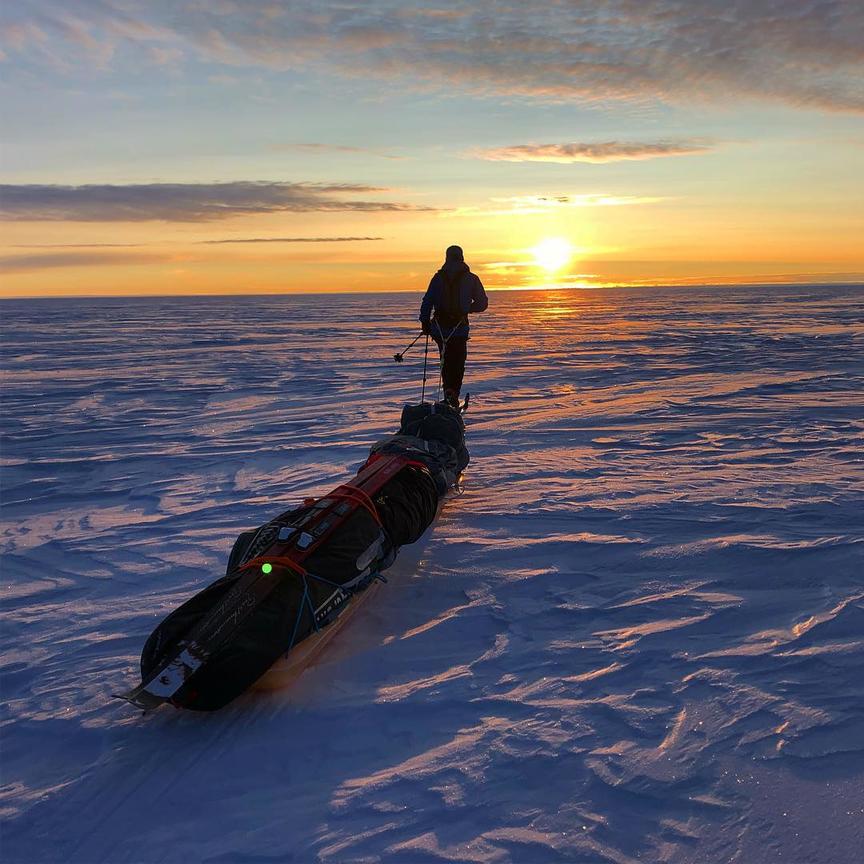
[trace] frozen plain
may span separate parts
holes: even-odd
[[[860,861],[864,825],[864,288],[763,287],[494,293],[469,345],[468,484],[417,546],[404,549],[382,591],[291,691],[246,696],[212,716],[163,709],[146,718],[108,695],[136,683],[140,646],[161,617],[223,571],[233,537],[306,496],[325,492],[349,476],[374,440],[395,429],[402,404],[419,396],[419,352],[397,367],[391,355],[410,341],[418,298],[408,295],[38,301],[2,303],[2,596],[1,859],[12,862],[382,862],[416,864],[439,862],[704,862],[848,864]]]

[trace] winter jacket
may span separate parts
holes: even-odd
[[[472,273],[466,263],[453,261],[445,263],[443,267],[433,275],[421,304],[419,318],[421,323],[431,322],[430,331],[433,337],[445,340],[451,337],[460,338],[468,338],[469,332],[468,314],[486,311],[488,304],[488,299],[479,277]],[[439,322],[433,314],[443,307],[445,292],[448,286],[454,283],[458,293],[458,300],[463,316],[462,322],[454,326],[446,326]]]

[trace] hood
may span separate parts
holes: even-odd
[[[469,272],[470,268],[464,261],[446,261],[440,271],[451,277],[452,277],[461,272]]]

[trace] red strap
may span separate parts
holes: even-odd
[[[286,566],[300,575],[306,575],[307,571],[297,562],[290,558],[279,556],[267,556],[265,555],[254,558],[242,565],[239,569],[243,570],[268,563]]]
[[[373,500],[365,490],[354,484],[343,484],[323,497],[331,499],[345,499],[365,508],[379,526],[383,528],[381,519]],[[291,568],[302,575],[307,573],[296,560],[290,558],[263,555],[259,556],[240,566],[239,570],[244,570],[252,566],[267,563],[280,563]],[[387,465],[382,470],[377,468],[369,472],[370,476],[364,479],[372,484],[374,492],[381,486],[381,477],[385,475],[387,480],[391,474],[386,476]],[[395,454],[373,454],[369,461],[391,460],[399,464],[396,472],[410,461]],[[301,560],[305,559],[319,543],[320,536],[312,544],[296,553]],[[361,478],[364,471],[370,467],[368,461],[354,479],[356,481]],[[333,510],[324,510],[320,518],[325,518]],[[274,545],[284,545],[277,541]],[[328,529],[324,536],[330,533]]]
[[[383,527],[379,514],[372,498],[363,490],[356,486],[349,484],[343,484],[335,490],[328,494],[327,498],[346,499],[366,508],[378,525]]]

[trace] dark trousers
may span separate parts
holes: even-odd
[[[452,337],[444,344],[440,338],[434,337],[438,346],[441,362],[443,386],[445,391],[452,390],[459,397],[463,380],[467,355],[467,337]]]

